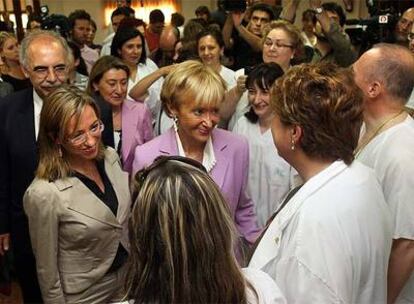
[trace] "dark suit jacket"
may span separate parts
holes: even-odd
[[[19,244],[12,244],[19,250],[31,251],[26,218],[23,211],[22,200],[25,191],[33,179],[38,162],[34,123],[33,89],[29,88],[7,96],[0,100],[0,206],[0,234],[11,232],[13,238],[17,237]]]

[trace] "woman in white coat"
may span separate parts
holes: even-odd
[[[286,161],[275,152],[270,126],[274,116],[274,112],[270,105],[270,88],[278,77],[282,76],[284,72],[278,64],[272,63],[262,63],[255,67],[249,74],[246,81],[250,106],[250,110],[238,120],[233,130],[234,133],[243,135],[248,139],[249,147],[249,166],[248,189],[249,193],[256,205],[256,213],[259,226],[263,227],[291,187],[291,174],[292,168]]]
[[[357,144],[362,118],[362,96],[348,71],[341,70],[330,64],[318,65],[304,65],[292,68],[282,77],[278,79],[271,93],[271,104],[276,114],[271,127],[278,153],[297,170],[304,182],[303,186],[290,193],[274,216],[264,233],[253,255],[249,266],[262,269],[273,277],[290,303],[386,303],[386,288],[387,268],[392,236],[392,221],[380,187],[372,170],[354,160],[353,152]]]

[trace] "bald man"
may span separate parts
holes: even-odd
[[[410,32],[410,30],[414,20],[414,7],[407,9],[400,18],[395,26],[394,35],[396,43],[397,43],[404,46],[408,46],[408,35]]]
[[[414,120],[403,110],[414,85],[414,57],[407,48],[394,44],[379,44],[366,52],[357,60],[353,66],[356,82],[363,92],[364,98],[364,125],[356,154],[357,159],[374,170],[381,185],[387,202],[394,220],[393,242],[390,256],[388,272],[388,303],[414,303],[414,276],[412,276],[414,267],[414,199]]]
[[[160,43],[158,49],[151,53],[150,58],[159,66],[157,67],[162,67],[173,64],[173,60],[175,48],[175,44],[179,41],[180,37],[179,30],[175,27],[171,26],[167,26],[163,28],[160,37]]]

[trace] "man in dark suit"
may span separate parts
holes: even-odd
[[[43,104],[43,99],[53,92],[56,88],[66,83],[70,67],[73,63],[73,56],[65,40],[56,33],[49,31],[37,31],[29,34],[22,42],[20,50],[20,59],[25,73],[29,78],[34,88],[29,88],[6,97],[0,101],[0,255],[4,254],[12,244],[15,261],[15,269],[22,290],[25,303],[37,303],[42,302],[40,291],[38,284],[34,257],[31,246],[26,215],[23,210],[22,199],[25,191],[33,180],[38,161],[37,148],[36,144],[39,127],[40,112]],[[109,114],[105,113],[104,123],[108,118]],[[111,135],[109,130],[106,136]]]

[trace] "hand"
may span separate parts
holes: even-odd
[[[165,66],[159,69],[163,77],[167,76],[170,73],[178,66],[174,64],[167,66]]]
[[[9,249],[10,235],[11,234],[7,233],[5,234],[0,234],[0,255],[4,255]]]
[[[240,26],[244,17],[244,13],[242,12],[232,12],[231,15],[233,22],[233,23],[236,28]]]
[[[236,86],[239,93],[243,93],[246,89],[246,83],[247,75],[243,75],[239,76],[237,80],[237,84]]]

